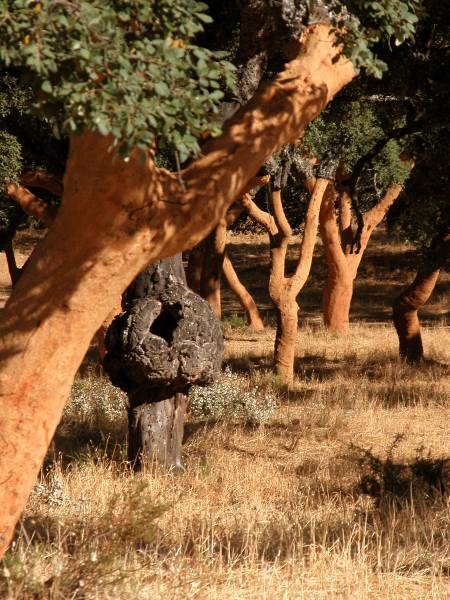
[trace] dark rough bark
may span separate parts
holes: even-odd
[[[177,393],[172,397],[156,401],[156,394],[150,398],[148,391],[144,391],[130,396],[128,446],[128,459],[133,465],[135,469],[139,469],[143,463],[149,466],[152,461],[156,463],[182,470],[181,454],[187,398],[187,394]]]
[[[181,447],[186,397],[189,387],[194,384],[203,385],[211,383],[220,371],[223,349],[223,341],[220,325],[207,303],[187,287],[180,255],[159,261],[142,272],[131,285],[124,296],[124,312],[114,319],[106,338],[107,353],[104,362],[104,366],[113,383],[129,394],[129,460],[138,468],[144,464],[150,465],[156,462],[172,467],[180,468],[181,462]]]

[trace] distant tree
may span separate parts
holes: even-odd
[[[408,177],[412,163],[402,155],[402,143],[390,138],[391,132],[402,128],[406,119],[403,107],[397,108],[397,103],[379,94],[367,97],[361,87],[353,86],[347,94],[360,96],[355,100],[348,100],[345,95],[309,126],[300,148],[304,155],[313,157],[320,163],[325,158],[333,157],[337,162],[337,168],[334,194],[328,194],[321,207],[320,216],[320,230],[328,268],[328,274],[323,296],[323,316],[325,326],[332,331],[347,332],[349,327],[349,315],[354,283],[365,250],[373,233],[401,192],[404,181]],[[358,229],[352,199],[352,195],[358,198]],[[382,144],[372,160],[368,159],[372,150],[378,144]],[[305,176],[310,185],[314,185],[314,176]],[[303,163],[310,169],[308,162]]]
[[[18,227],[27,222],[29,215],[49,224],[55,214],[55,206],[38,197],[30,191],[29,187],[46,189],[50,194],[47,199],[54,200],[62,194],[62,187],[58,179],[62,173],[66,157],[65,144],[55,139],[46,120],[30,114],[30,105],[32,98],[32,93],[29,87],[20,83],[18,77],[5,72],[0,77],[0,155],[2,159],[0,169],[0,251],[5,250],[12,282],[16,282],[20,273],[15,261],[12,241]]]
[[[385,83],[396,94],[402,94],[409,104],[412,112],[422,125],[410,144],[416,158],[416,165],[406,185],[404,193],[390,219],[390,227],[401,235],[403,239],[415,245],[418,252],[417,274],[412,283],[395,299],[393,307],[394,323],[399,337],[400,355],[409,361],[416,362],[422,360],[424,354],[418,312],[431,296],[441,270],[449,267],[450,199],[448,192],[450,181],[449,155],[450,151],[450,117],[448,109],[450,102],[450,81],[448,75],[450,67],[450,13],[448,3],[435,0],[427,0],[423,3],[424,13],[416,34],[416,45],[412,48],[405,47],[392,61],[392,72],[401,73],[401,77],[390,76]]]

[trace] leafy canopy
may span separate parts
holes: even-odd
[[[52,119],[56,132],[79,133],[86,128],[104,135],[112,135],[122,155],[127,155],[133,147],[147,149],[154,143],[156,135],[177,148],[182,161],[193,151],[198,151],[197,138],[207,126],[223,95],[221,84],[232,85],[233,67],[223,59],[223,53],[213,52],[195,45],[194,38],[211,19],[205,12],[206,5],[195,0],[60,0],[33,2],[26,0],[0,0],[0,61],[6,69],[20,73],[21,80],[28,82],[34,93],[34,108]]]

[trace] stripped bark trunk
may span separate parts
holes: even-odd
[[[0,393],[4,415],[0,423],[0,557],[11,539],[15,525],[33,485],[60,417],[76,371],[94,334],[124,289],[147,264],[193,246],[199,242],[223,216],[228,206],[243,193],[247,183],[267,157],[284,144],[298,140],[307,124],[321,112],[334,95],[356,76],[352,64],[345,58],[334,59],[337,53],[330,25],[316,24],[307,28],[297,55],[273,81],[256,93],[254,98],[234,116],[220,136],[211,141],[203,156],[176,176],[156,167],[136,150],[126,163],[108,151],[113,141],[109,138],[87,133],[72,139],[64,181],[63,202],[49,233],[33,254],[0,317]]]
[[[450,226],[444,232],[435,238],[430,251],[423,264],[418,270],[415,278],[409,287],[396,298],[393,305],[393,315],[394,323],[399,339],[400,356],[410,363],[416,363],[421,361],[424,355],[418,311],[429,299],[433,291],[442,267],[450,258]]]
[[[258,308],[253,298],[246,288],[242,283],[239,278],[227,253],[225,254],[223,265],[223,273],[229,287],[237,297],[246,314],[247,322],[250,329],[256,332],[260,332],[264,330],[264,325],[260,316]]]
[[[10,182],[6,187],[8,195],[17,202],[25,213],[36,218],[44,224],[48,226],[53,222],[56,216],[56,209],[53,208],[41,199],[36,196],[25,187],[19,186]]]
[[[354,284],[358,269],[372,234],[384,217],[391,206],[398,197],[402,189],[401,185],[391,185],[376,205],[363,215],[363,227],[360,240],[361,247],[358,254],[351,252],[351,244],[353,237],[351,222],[351,201],[348,193],[345,189],[340,193],[339,202],[339,229],[334,206],[334,199],[330,196],[325,199],[322,205],[320,213],[320,231],[324,247],[328,270],[328,274],[323,296],[323,315],[325,327],[332,331],[343,333],[349,331],[349,316]]]
[[[274,219],[278,232],[270,235],[271,255],[271,271],[269,281],[269,294],[277,310],[277,328],[274,352],[274,362],[276,371],[282,383],[289,386],[293,383],[295,350],[298,324],[298,310],[297,297],[305,283],[310,271],[317,233],[320,207],[330,183],[328,179],[317,178],[307,211],[303,237],[295,270],[292,276],[286,278],[285,271],[286,255],[292,232],[284,213],[280,191],[274,191],[271,195],[271,205]]]

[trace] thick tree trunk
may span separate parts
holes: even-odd
[[[429,299],[433,291],[442,267],[450,257],[450,226],[445,232],[436,238],[423,266],[419,269],[413,282],[405,291],[396,298],[393,305],[393,314],[394,324],[399,338],[400,356],[410,363],[420,362],[423,358],[423,346],[418,311]]]
[[[181,452],[184,428],[184,420],[188,396],[179,392],[172,397],[156,401],[154,398],[148,398],[148,391],[143,394],[130,395],[128,446],[128,459],[137,471],[145,466],[160,465],[168,468],[183,469],[181,459]]]
[[[239,278],[228,255],[225,253],[223,265],[223,273],[230,288],[237,297],[246,314],[247,321],[249,328],[256,332],[260,332],[264,330],[264,325],[260,316],[256,303],[246,288],[239,279]]]
[[[277,326],[274,350],[274,362],[275,370],[282,383],[288,386],[292,384],[294,375],[295,345],[297,337],[298,325],[298,312],[299,308],[296,300],[296,296],[283,289],[277,309]]]
[[[349,329],[349,315],[353,293],[354,281],[357,275],[358,269],[372,234],[400,193],[403,187],[393,184],[375,206],[363,215],[364,223],[360,239],[360,249],[358,254],[351,253],[351,243],[353,239],[353,234],[351,224],[351,201],[347,190],[342,191],[339,198],[339,229],[334,206],[334,196],[327,196],[322,204],[320,214],[320,232],[324,247],[328,270],[328,275],[323,294],[323,314],[324,324],[327,329],[340,333],[346,333]]]
[[[354,279],[348,272],[344,273],[336,270],[336,272],[328,275],[323,295],[323,312],[324,324],[327,329],[341,333],[346,333],[349,329],[349,314],[353,292],[353,283]]]
[[[298,55],[275,80],[257,92],[254,98],[234,116],[222,134],[210,142],[203,156],[176,176],[156,167],[136,151],[126,163],[108,152],[112,140],[98,135],[86,134],[72,139],[64,181],[63,202],[49,233],[33,254],[2,313],[0,321],[0,393],[3,415],[0,425],[0,556],[4,553],[38,472],[60,417],[76,371],[95,332],[112,309],[116,299],[139,272],[149,263],[194,246],[220,221],[229,205],[244,192],[247,183],[267,157],[284,144],[298,140],[307,124],[322,111],[335,94],[356,76],[351,62],[344,58],[334,61],[337,51],[329,25],[315,24],[305,31]]]

